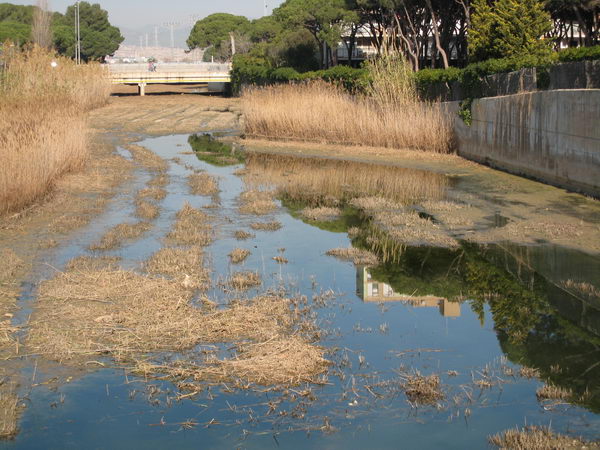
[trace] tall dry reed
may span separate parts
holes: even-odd
[[[352,95],[339,86],[322,82],[299,83],[247,89],[242,96],[245,118],[245,131],[248,136],[355,145],[364,145],[403,149],[413,149],[442,153],[450,152],[451,124],[438,104],[419,101],[412,72],[402,58],[390,53],[368,64],[372,82],[365,95]]]
[[[53,53],[37,47],[23,51],[5,44],[0,53],[0,160],[0,214],[20,209],[46,194],[61,174],[82,167],[88,155],[88,136],[85,112],[106,103],[110,94],[110,83],[101,65],[88,65],[76,66],[71,60],[57,56]]]

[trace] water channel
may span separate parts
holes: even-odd
[[[196,156],[189,144],[202,147],[204,141],[183,134],[149,139],[139,143],[169,161],[167,195],[160,203],[162,213],[143,237],[105,254],[120,256],[122,267],[135,270],[161,247],[185,201],[200,209],[211,203],[211,198],[189,194],[187,176],[199,169],[218,177],[220,208],[210,210],[218,236],[207,249],[214,283],[207,296],[224,303],[228,297],[216,281],[234,271],[226,255],[238,246],[252,251],[242,268],[260,272],[264,285],[246,295],[284,287],[290,296],[305,296],[313,308],[327,358],[332,362],[324,384],[298,386],[277,391],[212,386],[196,396],[172,401],[176,387],[168,380],[142,380],[111,363],[82,369],[62,369],[53,363],[30,359],[21,372],[25,379],[58,376],[62,382],[33,388],[26,394],[26,404],[16,439],[0,443],[0,448],[292,448],[489,448],[487,436],[525,424],[550,425],[557,432],[598,439],[600,425],[600,300],[595,294],[583,295],[569,287],[585,284],[600,292],[600,257],[552,245],[522,246],[503,241],[485,246],[466,242],[451,247],[403,246],[392,251],[376,266],[357,265],[326,255],[330,249],[353,246],[373,250],[372,242],[347,230],[370,226],[367,219],[349,208],[339,221],[322,223],[301,218],[298,205],[280,198],[277,210],[260,220],[277,220],[283,225],[276,231],[252,231],[253,237],[240,243],[233,234],[258,219],[238,212],[238,198],[245,188],[239,170],[244,168],[243,161]],[[111,226],[131,219],[134,209],[133,194],[150,176],[140,169],[131,188],[112,201],[104,214],[65,245],[48,252],[22,296],[22,321],[32,309],[39,280],[51,277],[77,255],[94,254],[86,248]],[[404,374],[439,375],[442,395],[433,405],[410,402],[402,387]],[[557,402],[538,401],[535,391],[547,382],[573,391],[573,399]],[[530,378],[520,375],[520,367],[536,368],[539,376]],[[271,258],[283,252],[288,264],[279,264]],[[489,226],[504,226],[497,217]]]

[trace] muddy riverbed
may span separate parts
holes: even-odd
[[[115,167],[94,192],[81,186],[79,200],[55,208],[54,230],[40,211],[3,221],[1,248],[12,269],[0,273],[3,301],[2,380],[3,424],[16,420],[11,439],[0,442],[1,448],[165,448],[225,447],[248,448],[489,448],[488,436],[526,425],[551,426],[555,432],[596,441],[600,436],[600,259],[598,245],[600,206],[593,200],[444,157],[390,163],[386,155],[368,159],[355,150],[351,161],[341,161],[332,146],[317,155],[313,147],[251,143],[239,143],[235,138],[238,117],[237,106],[218,100],[206,107],[186,103],[153,106],[142,115],[118,101],[93,120],[104,135],[104,155]]]

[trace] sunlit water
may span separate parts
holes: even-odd
[[[600,305],[589,299],[578,299],[565,292],[560,282],[569,279],[600,286],[600,258],[551,246],[522,247],[506,244],[484,248],[464,244],[459,250],[408,248],[399,261],[375,268],[357,267],[325,255],[328,249],[352,245],[347,233],[326,231],[294,217],[283,207],[266,218],[238,215],[237,198],[245,186],[234,172],[244,165],[217,167],[180,152],[189,151],[186,135],[150,139],[141,143],[167,160],[178,156],[184,164],[206,170],[219,178],[221,209],[210,211],[218,237],[207,250],[215,281],[233,271],[226,255],[237,246],[253,251],[242,267],[261,272],[265,289],[285,286],[290,295],[316,296],[331,291],[336,295],[315,306],[318,324],[325,332],[320,344],[328,348],[333,363],[326,386],[312,386],[312,396],[291,402],[288,397],[269,413],[268,403],[281,395],[277,392],[235,391],[215,386],[194,398],[169,401],[176,389],[168,382],[152,381],[145,383],[118,369],[100,369],[82,373],[61,373],[57,389],[40,385],[23,393],[26,406],[16,440],[0,444],[7,448],[338,448],[488,448],[488,436],[518,425],[551,425],[555,431],[598,439],[600,427],[600,350]],[[70,243],[47,254],[24,292],[20,320],[25,321],[31,310],[38,280],[50,277],[73,257],[90,253],[86,248],[113,225],[133,219],[133,195],[150,177],[141,169],[129,190],[120,194],[94,223],[74,236]],[[161,202],[161,215],[145,237],[110,253],[123,257],[123,267],[134,269],[161,247],[179,209],[187,202],[198,208],[210,204],[210,198],[190,195],[186,183],[190,170],[178,163],[170,162],[168,196]],[[401,373],[439,374],[445,396],[438,406],[411,406],[401,388]],[[539,403],[535,393],[544,381],[517,376],[521,364],[539,368],[542,377],[587,396],[578,405]],[[30,359],[22,374],[25,380],[39,381],[55,373],[54,365]],[[284,226],[276,233],[249,230],[251,222],[278,219]],[[409,304],[393,299],[399,293],[410,295],[417,291],[430,293],[431,298]],[[241,242],[232,237],[235,229],[252,231],[257,237]],[[273,259],[282,247],[289,264],[277,264]],[[209,293],[214,299],[226,299],[217,286]],[[181,424],[191,419],[197,424],[189,429]],[[162,390],[153,394],[148,383]],[[491,387],[476,384],[487,380]],[[448,299],[464,298],[459,304]],[[308,386],[294,388],[299,393]]]

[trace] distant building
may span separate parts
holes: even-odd
[[[445,298],[430,295],[422,296],[416,296],[409,294],[395,292],[389,284],[373,279],[369,268],[364,266],[357,266],[357,294],[364,302],[402,302],[410,305],[414,307],[429,307],[438,308],[441,315],[445,317],[459,317],[461,314],[461,306],[459,302],[453,302]]]

